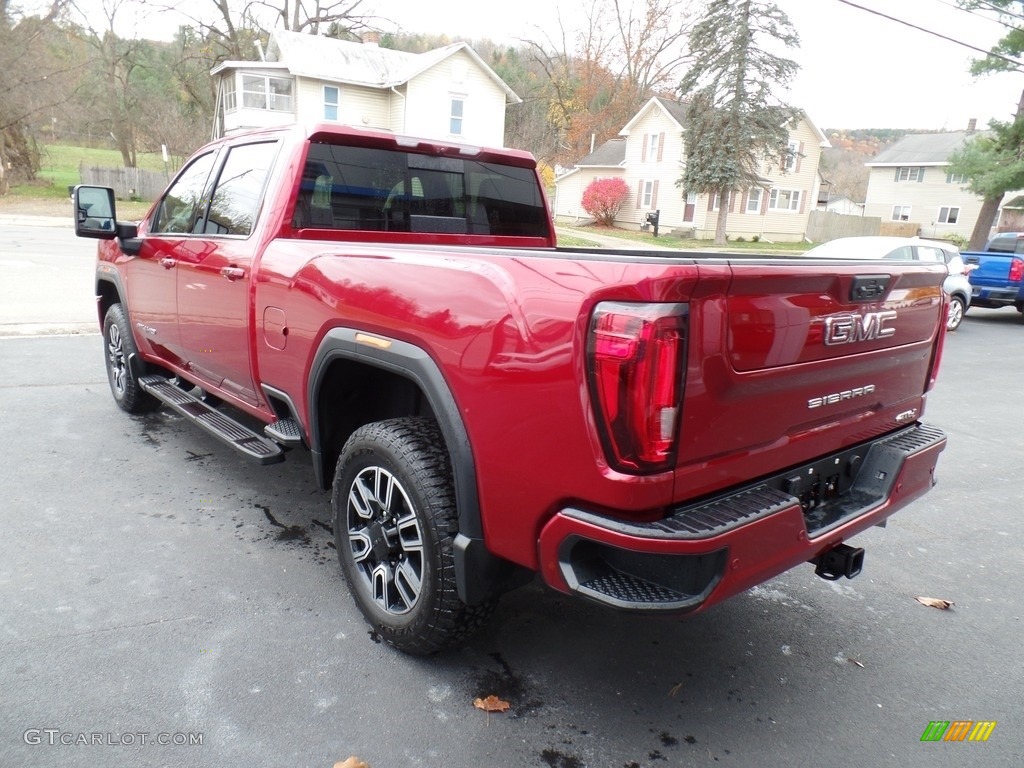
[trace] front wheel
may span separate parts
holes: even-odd
[[[966,311],[964,300],[958,296],[951,296],[947,316],[946,327],[947,331],[955,331],[961,324]]]
[[[106,313],[104,320],[105,364],[112,395],[118,406],[127,412],[135,414],[153,411],[159,407],[160,402],[143,390],[139,385],[136,376],[138,362],[138,352],[131,331],[126,312],[121,304],[113,304]]]
[[[361,612],[384,641],[403,651],[424,656],[461,642],[484,622],[494,608],[494,601],[478,606],[467,606],[459,599],[456,588],[454,560],[454,539],[458,526],[450,461],[437,423],[423,418],[400,418],[368,424],[355,431],[346,443],[336,467],[332,497],[335,540],[341,568]]]

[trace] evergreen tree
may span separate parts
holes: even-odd
[[[774,3],[757,0],[711,0],[690,34],[691,65],[679,88],[689,104],[684,136],[686,157],[685,171],[677,185],[689,191],[717,195],[720,204],[714,243],[725,244],[729,191],[758,183],[765,162],[781,157],[787,151],[788,129],[798,113],[775,95],[787,86],[799,67],[793,60],[777,55],[772,49],[798,47],[798,35],[787,17]]]
[[[1013,123],[992,121],[989,135],[980,135],[969,142],[951,157],[950,172],[964,174],[968,179],[967,187],[973,192],[983,197],[983,204],[968,244],[969,250],[980,250],[986,242],[1002,201],[1006,193],[1024,188],[1024,91],[1022,91]],[[1010,30],[995,44],[987,57],[973,61],[969,71],[975,75],[1020,70],[1019,60],[1024,52],[1024,29],[1021,24],[1024,13],[1024,0],[962,0],[961,5],[967,9],[996,12],[1000,22]]]

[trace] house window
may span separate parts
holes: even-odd
[[[324,120],[338,121],[338,110],[340,94],[338,87],[332,86],[324,86],[323,90],[324,110]]]
[[[643,183],[643,190],[641,202],[641,207],[645,208],[649,208],[653,207],[654,193],[654,181],[647,181]]]
[[[800,211],[801,194],[801,190],[785,189],[772,189],[769,196],[769,209],[775,210],[796,211]]]
[[[892,210],[891,221],[909,221],[911,210],[911,206],[907,205],[895,205]]]
[[[464,106],[464,99],[460,98],[451,98],[450,125],[450,134],[456,136],[461,136],[463,132]]]
[[[648,140],[648,149],[647,160],[653,162],[659,161],[659,148],[660,134],[654,133],[649,135]]]
[[[712,205],[711,209],[713,212],[719,210],[719,206],[720,198],[719,194],[715,193],[712,196]],[[730,191],[728,195],[728,206],[731,211],[733,204],[733,199],[734,191]]]
[[[964,174],[947,173],[946,182],[948,184],[965,184],[967,180],[966,175]]]
[[[959,207],[948,207],[944,206],[939,208],[938,223],[945,224],[955,224],[958,222],[959,214]]]
[[[288,79],[258,75],[242,74],[242,101],[245,108],[288,112],[292,111],[292,81]]]
[[[236,94],[236,83],[234,75],[232,75],[223,79],[223,96],[224,112],[231,112],[235,111],[237,105]]]
[[[799,142],[792,140],[788,142],[785,160],[783,166],[783,170],[787,172],[791,172],[795,171],[798,157],[799,157]]]
[[[749,214],[756,214],[760,212],[763,189],[755,187],[748,190],[747,204],[746,205],[745,212]]]
[[[896,181],[922,181],[924,174],[924,167],[898,167]]]

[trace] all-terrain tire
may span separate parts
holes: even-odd
[[[369,623],[385,642],[409,654],[428,655],[458,644],[484,624],[496,605],[495,599],[478,606],[466,606],[457,595],[453,546],[458,524],[450,460],[438,425],[430,419],[411,417],[371,423],[356,430],[345,444],[336,466],[332,496],[335,541],[341,567],[357,605]]]
[[[122,410],[134,414],[154,411],[160,406],[160,402],[140,388],[135,374],[142,365],[126,313],[122,304],[117,303],[112,305],[106,312],[103,329],[105,352],[105,365],[112,394],[115,401]],[[134,357],[135,365],[131,362]]]

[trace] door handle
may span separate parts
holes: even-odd
[[[176,266],[177,260],[169,257],[165,257],[159,260],[160,265],[166,269],[170,269]]]
[[[232,266],[221,268],[220,274],[229,280],[232,281],[243,278],[245,275],[244,269]]]

